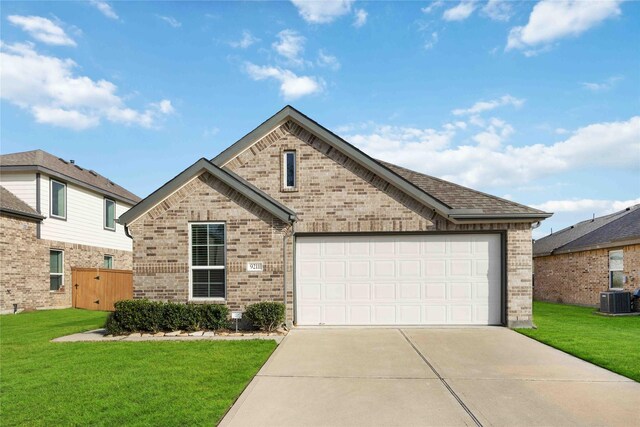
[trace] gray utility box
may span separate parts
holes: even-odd
[[[609,292],[600,292],[600,311],[604,313],[631,313],[631,303],[630,292],[616,292],[613,291]]]

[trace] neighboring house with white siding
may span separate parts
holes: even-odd
[[[123,226],[117,223],[117,218],[140,200],[137,196],[94,171],[77,165],[73,160],[65,160],[40,150],[0,155],[0,259],[0,312],[9,312],[14,310],[68,307],[72,305],[71,267],[132,269],[132,241],[126,234]]]

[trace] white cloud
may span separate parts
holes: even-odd
[[[324,24],[333,22],[334,20],[351,12],[351,7],[355,0],[290,0],[297,9],[300,15],[305,21],[315,24]]]
[[[30,16],[10,15],[7,18],[10,23],[19,27],[26,32],[33,38],[46,44],[64,46],[76,46],[76,42],[65,33],[64,29],[50,20],[39,16]]]
[[[478,114],[482,112],[489,111],[495,109],[499,107],[510,105],[515,107],[519,107],[523,105],[524,101],[525,100],[516,98],[510,95],[505,95],[501,97],[493,100],[476,102],[473,106],[467,109],[456,109],[451,112],[456,115]]]
[[[127,107],[121,97],[117,95],[117,87],[111,82],[104,80],[95,81],[86,76],[79,76],[74,73],[77,64],[70,59],[62,59],[37,53],[32,44],[2,44],[0,52],[0,79],[3,83],[2,98],[15,105],[30,112],[37,122],[79,130],[97,126],[102,119],[119,123],[152,127],[160,117],[174,112],[170,100],[162,100],[141,111]]]
[[[441,0],[436,0],[438,1],[434,1],[427,6],[422,8],[421,9],[422,12],[426,14],[430,14],[431,13],[435,10],[441,7],[445,4],[445,2]]]
[[[570,131],[564,128],[556,128],[554,131],[556,134],[561,135],[567,134],[571,132]]]
[[[474,11],[476,7],[475,2],[468,1],[464,1],[449,9],[445,10],[442,17],[446,21],[462,21],[468,18]]]
[[[508,21],[512,17],[513,13],[512,7],[510,1],[506,0],[489,0],[482,9],[482,13],[486,16],[495,21]]]
[[[618,81],[622,80],[622,76],[614,76],[609,78],[602,82],[596,83],[598,82],[586,82],[580,83],[584,88],[590,90],[594,92],[606,91],[611,89],[616,85]]]
[[[174,28],[178,28],[182,26],[182,23],[170,16],[167,16],[157,15],[158,18],[164,21],[172,27]]]
[[[300,56],[304,51],[304,45],[306,41],[306,38],[293,30],[286,29],[279,32],[277,35],[278,40],[272,44],[273,49],[280,55],[289,60],[292,64],[299,65],[303,64],[304,62]]]
[[[103,15],[111,19],[115,19],[115,20],[119,19],[118,15],[117,14],[113,9],[110,4],[109,5],[106,1],[98,0],[90,0],[90,4],[97,8]]]
[[[261,40],[253,36],[251,32],[247,30],[243,30],[241,39],[237,41],[233,41],[228,44],[232,47],[235,48],[245,49],[260,41]]]
[[[354,13],[355,17],[354,18],[353,26],[357,28],[359,28],[365,25],[367,20],[368,14],[365,9],[356,9]]]
[[[321,49],[318,53],[318,57],[317,62],[318,66],[325,67],[335,71],[340,69],[341,65],[338,59],[334,56],[327,53]]]
[[[514,133],[513,127],[504,121],[497,118],[491,118],[488,125],[483,131],[473,136],[472,139],[478,143],[478,146],[491,149],[496,149],[500,147],[504,141]]]
[[[465,185],[486,187],[504,185],[529,184],[536,179],[576,169],[606,167],[633,169],[640,163],[639,135],[640,131],[640,115],[625,121],[598,123],[580,128],[566,139],[549,145],[541,144],[518,146],[497,144],[488,134],[477,138],[474,145],[462,144],[455,146],[451,145],[460,131],[445,125],[441,130],[378,126],[346,136],[347,139],[372,156]],[[495,127],[494,134],[504,139],[514,131],[503,122],[499,125],[493,118],[489,123],[486,132],[491,134],[491,126]],[[618,153],[627,153],[622,158]]]
[[[434,31],[434,32],[431,33],[430,37],[427,38],[424,43],[424,47],[427,51],[428,50],[432,49],[437,43],[439,39],[438,33]]]
[[[598,216],[619,211],[640,203],[640,198],[625,200],[620,201],[616,200],[586,199],[556,200],[549,201],[536,205],[531,207],[549,212],[559,213],[562,212],[589,212],[594,213]]]
[[[606,19],[620,15],[620,0],[604,1],[558,0],[542,0],[534,6],[526,25],[512,28],[509,34],[506,50],[515,49],[528,49],[534,47],[547,46],[559,39],[570,36],[578,36]],[[535,54],[535,50],[529,52]]]
[[[268,79],[276,79],[280,84],[280,92],[284,99],[289,100],[297,99],[303,96],[309,95],[321,92],[324,87],[324,82],[316,77],[308,76],[299,76],[291,71],[277,67],[267,66],[259,66],[248,62],[245,67],[246,71],[252,79],[257,81]]]

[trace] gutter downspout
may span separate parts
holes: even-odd
[[[131,236],[129,232],[128,225],[126,224],[124,224],[124,229],[125,235],[129,238],[133,240],[132,234]]]
[[[289,234],[288,232],[285,232],[283,238],[283,300],[285,308],[285,323],[287,326],[287,328],[290,328],[293,322],[288,322],[286,318],[287,316],[287,245]],[[292,218],[291,227],[291,235],[295,234],[294,233],[295,223],[295,219]]]

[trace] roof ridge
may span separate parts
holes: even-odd
[[[392,163],[377,159],[373,159],[380,163],[387,164],[407,171],[413,173],[441,182],[461,188],[493,199],[502,201],[518,207],[524,207],[529,209],[533,209],[539,212],[543,212],[543,211],[524,205],[520,203],[477,190],[446,180],[430,175],[420,172],[401,166],[396,165]]]
[[[640,205],[634,205],[608,215],[604,215],[593,219],[590,221],[594,221],[596,219],[604,218],[620,214],[611,220],[603,223],[595,228],[553,249],[551,252],[554,252],[574,243],[575,242],[588,236],[596,232],[604,227],[609,226],[614,223],[621,220],[630,213],[634,212],[636,208],[633,209],[631,208],[640,206]],[[590,220],[586,220],[586,221],[582,221],[566,228],[570,229],[574,227],[579,224],[581,224]]]

